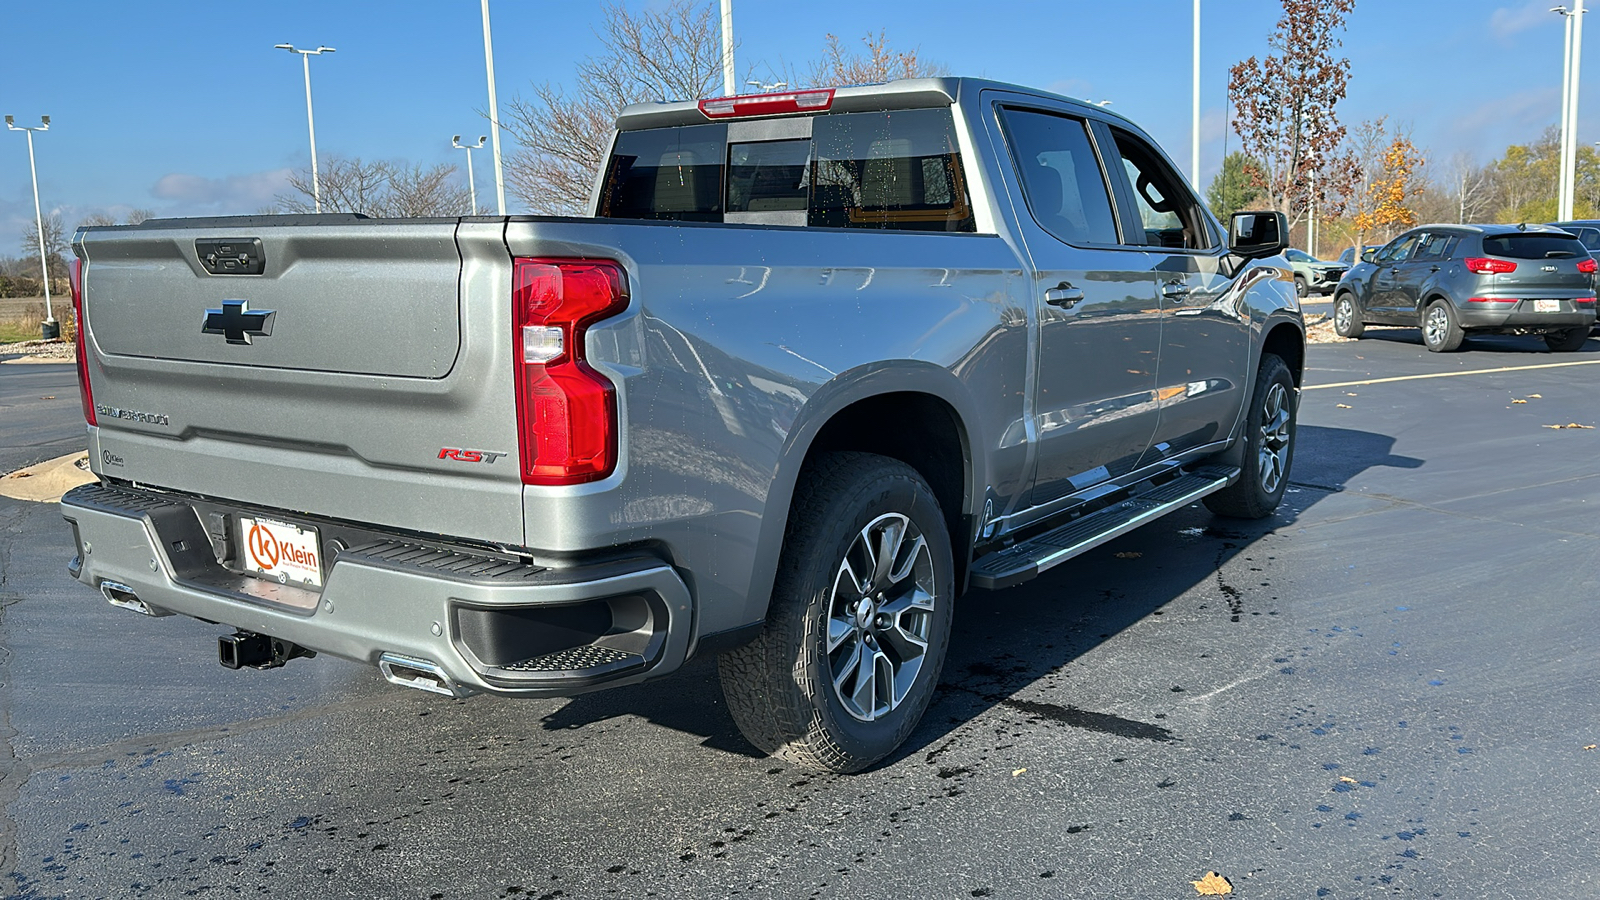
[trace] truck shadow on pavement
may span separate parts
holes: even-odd
[[[1262,606],[1264,588],[1229,584],[1227,563],[1265,537],[1292,525],[1309,507],[1345,489],[1352,479],[1375,467],[1419,469],[1425,461],[1392,454],[1392,437],[1363,431],[1301,425],[1289,492],[1276,515],[1257,522],[1217,517],[1197,504],[1109,543],[1025,585],[999,592],[971,591],[959,602],[940,686],[922,722],[903,747],[880,766],[923,753],[932,764],[942,750],[929,749],[992,708],[1003,707],[1030,720],[1156,742],[1182,741],[1182,737],[1158,720],[1146,721],[1051,700],[1068,691],[1054,684],[1063,669],[1143,619],[1164,615],[1163,607],[1209,581],[1214,598],[1200,604],[1233,622],[1271,612]],[[546,730],[576,729],[621,716],[635,716],[667,728],[701,736],[703,746],[751,757],[761,756],[738,732],[722,701],[714,659],[697,659],[673,676],[654,682],[574,698],[542,721]]]

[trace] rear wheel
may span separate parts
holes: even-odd
[[[1364,333],[1364,324],[1355,306],[1353,295],[1349,292],[1339,293],[1335,301],[1333,314],[1334,330],[1339,336],[1349,338],[1358,338]]]
[[[1204,503],[1213,513],[1238,518],[1260,519],[1272,514],[1280,503],[1286,489],[1293,453],[1297,410],[1293,379],[1287,365],[1275,354],[1265,353],[1262,357],[1246,422],[1244,457],[1240,477],[1233,485],[1204,497]]]
[[[1309,295],[1309,291],[1307,283],[1303,276],[1295,275],[1294,280],[1296,293],[1298,298],[1304,299]]]
[[[807,767],[841,773],[858,772],[888,756],[909,736],[929,703],[946,655],[954,592],[951,545],[942,513],[927,483],[915,470],[896,460],[867,453],[829,453],[807,468],[797,489],[764,631],[756,640],[719,657],[719,676],[729,709],[744,736],[758,748]]]
[[[1435,300],[1422,313],[1421,330],[1424,343],[1428,350],[1435,352],[1450,352],[1459,348],[1464,339],[1465,335],[1458,322],[1453,308],[1450,303],[1443,300]]]
[[[1558,332],[1546,333],[1543,337],[1549,349],[1554,352],[1574,352],[1579,350],[1587,343],[1589,336],[1589,329],[1581,327]]]

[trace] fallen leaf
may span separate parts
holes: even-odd
[[[55,395],[49,395],[39,398],[45,400],[52,400],[56,399]]]
[[[1012,773],[1012,777],[1018,777],[1027,772],[1026,767],[1015,769]]]
[[[1542,399],[1542,395],[1537,393],[1527,395],[1529,399]]]
[[[25,471],[18,471],[11,474],[9,477],[14,478],[23,478],[32,477],[33,473]]]
[[[1597,744],[1591,744],[1583,747],[1582,749],[1588,751],[1592,751],[1597,748]]]
[[[1525,404],[1529,401],[1522,399],[1513,399],[1511,402],[1514,404]]]
[[[1359,395],[1357,393],[1349,392],[1345,392],[1345,396],[1355,397]]]
[[[1228,879],[1213,871],[1208,871],[1201,880],[1191,882],[1200,895],[1215,896],[1226,895],[1232,893],[1232,886]]]
[[[1359,780],[1346,776],[1340,776],[1339,781],[1342,783],[1355,784],[1359,784]]]
[[[1569,423],[1564,425],[1558,424],[1541,426],[1550,429],[1578,429],[1593,430],[1596,426],[1585,425],[1574,423]]]
[[[1336,407],[1342,409],[1351,409],[1352,407],[1346,404],[1341,403],[1336,405]]]
[[[1142,552],[1130,551],[1124,551],[1115,553],[1116,558],[1129,559],[1133,559],[1142,557]]]

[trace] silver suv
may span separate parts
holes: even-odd
[[[1337,287],[1333,317],[1338,335],[1359,338],[1367,324],[1420,327],[1424,343],[1433,352],[1457,350],[1468,333],[1541,334],[1552,352],[1573,352],[1583,347],[1596,320],[1595,261],[1577,237],[1560,229],[1536,225],[1428,225],[1405,232],[1380,249],[1366,251]]]

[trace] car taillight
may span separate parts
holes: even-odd
[[[1478,274],[1501,274],[1514,272],[1517,268],[1517,264],[1508,260],[1478,257],[1468,257],[1462,261],[1469,271]]]
[[[830,108],[834,97],[834,88],[791,92],[732,96],[700,100],[698,104],[700,111],[708,118],[715,119],[795,113],[826,111]]]
[[[518,429],[522,479],[525,484],[550,485],[578,484],[607,477],[616,467],[619,428],[615,388],[585,362],[585,332],[588,325],[624,310],[628,301],[625,274],[618,264],[608,261],[522,258],[513,261],[513,331]]]
[[[1580,297],[1574,298],[1573,302],[1577,305],[1583,306],[1586,305],[1596,305],[1597,299],[1595,296],[1590,296],[1586,297]]]
[[[89,379],[85,321],[83,313],[81,274],[83,260],[74,258],[69,269],[69,281],[73,308],[78,380],[83,413],[88,425],[97,427],[97,418],[92,396],[92,391]]]
[[[1469,303],[1515,304],[1520,302],[1520,298],[1502,298],[1480,297],[1473,297],[1468,299]]]
[[[1577,268],[1580,273],[1591,274],[1595,273],[1600,266],[1593,257],[1582,260],[1577,263]]]

